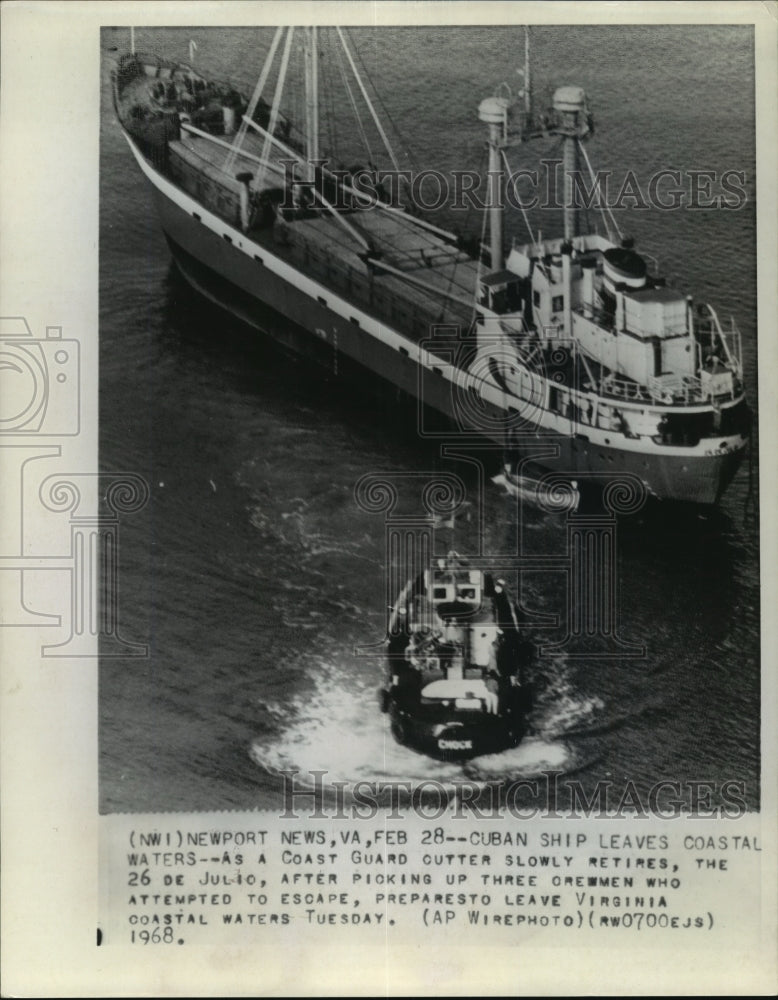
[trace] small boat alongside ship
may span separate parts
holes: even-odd
[[[479,434],[504,446],[514,468],[528,456],[543,467],[575,477],[627,474],[640,478],[651,496],[714,505],[732,480],[748,448],[751,416],[745,395],[740,334],[733,322],[722,324],[715,309],[670,286],[603,210],[606,234],[581,231],[582,212],[573,204],[572,177],[594,175],[583,145],[594,127],[585,92],[574,85],[558,87],[550,108],[535,112],[527,36],[522,90],[514,96],[504,85],[480,103],[477,114],[487,130],[489,177],[488,239],[472,246],[406,208],[396,191],[387,191],[376,171],[333,170],[336,158],[320,144],[319,65],[321,29],[277,29],[254,93],[250,97],[183,64],[133,52],[122,57],[113,76],[115,111],[135,159],[151,185],[169,248],[185,278],[202,294],[289,349],[317,361],[345,379],[369,371],[450,420],[458,434]],[[503,213],[510,168],[507,151],[552,138],[564,149],[564,234],[551,239],[530,231],[530,239],[506,246]],[[305,121],[300,125],[282,112],[282,97],[291,51],[300,37],[305,53]],[[332,28],[343,47],[343,66],[354,72],[348,95],[363,99],[397,165],[344,31]],[[273,72],[276,80],[272,98],[266,97]]]
[[[382,710],[389,715],[391,732],[397,742],[433,757],[448,760],[463,760],[517,746],[524,734],[530,702],[526,673],[530,647],[521,634],[512,600],[503,580],[494,580],[490,574],[472,567],[453,550],[406,584],[391,611],[387,644],[387,675],[379,694]]]

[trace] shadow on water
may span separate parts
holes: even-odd
[[[438,444],[420,438],[417,401],[340,355],[337,374],[323,364],[286,349],[269,335],[262,333],[203,297],[189,285],[172,261],[166,277],[161,345],[163,350],[188,364],[216,366],[233,388],[242,393],[255,394],[272,407],[296,406],[320,414],[324,422],[331,420],[363,433],[370,439],[380,438],[383,449],[392,454],[398,446],[406,459],[410,450],[418,454],[416,461],[434,462],[438,456]]]

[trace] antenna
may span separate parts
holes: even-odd
[[[530,69],[530,31],[528,26],[524,26],[525,40],[524,84],[524,103],[528,121],[531,115],[532,109],[532,94],[531,89],[532,85]]]

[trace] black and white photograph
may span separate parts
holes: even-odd
[[[12,996],[45,987],[62,996],[80,980],[104,995],[370,995],[478,995],[772,993],[776,982],[775,692],[773,655],[775,424],[769,378],[776,361],[775,25],[758,4],[728,14],[727,5],[373,4],[78,4],[86,58],[37,79],[3,137],[34,160],[18,207],[5,184],[3,264],[20,248],[2,286],[2,620],[8,785],[5,886],[26,901],[9,937],[30,958],[32,852],[18,800],[33,793],[13,760],[58,790],[50,809],[72,797],[67,841],[80,857],[66,883],[88,877],[87,929],[59,981],[13,960]],[[18,5],[11,32],[48,64],[58,44],[46,3]],[[21,54],[6,62],[7,104],[24,97]],[[87,106],[72,110],[67,81],[83,75]],[[44,740],[12,752],[33,720]],[[42,166],[35,141],[62,152]]]
[[[100,273],[101,471],[133,469],[148,483],[148,502],[121,525],[119,613],[128,641],[149,643],[146,661],[104,657],[100,667],[100,793],[105,812],[274,807],[285,769],[325,770],[328,782],[383,778],[497,781],[553,770],[572,775],[587,795],[612,778],[616,806],[627,777],[644,802],[659,779],[715,781],[712,803],[726,809],[759,809],[759,587],[754,35],[750,26],[525,26],[455,27],[104,30]]]

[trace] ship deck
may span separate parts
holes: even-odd
[[[469,326],[473,320],[479,265],[452,241],[418,223],[414,216],[376,204],[370,208],[338,210],[337,217],[325,207],[310,208],[296,217],[292,213],[272,227],[259,225],[250,229],[248,235],[275,253],[383,319],[407,322],[409,313],[418,321],[411,324],[417,334],[429,333],[429,322],[446,322]],[[242,147],[244,155],[237,154],[229,172],[223,170],[228,150],[210,139],[184,132],[180,141],[171,143],[171,150],[183,147],[200,158],[213,170],[223,172],[225,184],[236,184],[234,177],[244,171],[259,175],[263,144],[260,137],[247,133]],[[279,165],[275,170],[267,170],[254,186],[260,191],[277,190],[284,171]],[[374,253],[367,252],[365,244],[374,247]]]
[[[275,223],[258,222],[247,231],[250,238],[359,307],[418,340],[430,335],[436,322],[469,328],[474,320],[479,264],[457,246],[455,237],[446,237],[402,210],[375,203],[369,208],[349,206],[336,213],[318,204],[300,212],[277,212]],[[234,149],[235,135],[199,135],[184,124],[179,138],[169,141],[170,154],[182,156],[198,172],[236,199],[240,188],[236,175],[252,173],[252,192],[280,193],[287,179],[282,160],[299,154],[282,152],[250,128],[244,135],[239,151]],[[118,116],[128,125],[133,108],[144,107],[154,115],[169,114],[175,109],[163,99],[161,103],[154,97],[154,88],[164,73],[153,71],[124,81],[116,92]]]

